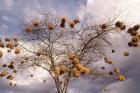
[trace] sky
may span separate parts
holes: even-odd
[[[39,17],[39,18],[43,16],[39,13],[41,12],[42,13],[50,11],[59,16],[63,16],[64,15],[70,17],[77,17],[77,16],[82,19],[85,16],[89,16],[89,15],[93,16],[93,20],[98,20],[103,19],[107,17],[111,17],[115,14],[120,14],[122,18],[122,19],[126,19],[128,22],[135,23],[139,23],[140,21],[140,12],[139,14],[140,6],[140,0],[0,0],[0,28],[1,34],[0,34],[1,38],[4,34],[2,34],[5,31],[10,35],[16,34],[20,29],[20,22],[25,20],[29,20],[33,18]],[[107,93],[139,93],[140,91],[140,87],[139,89],[140,83],[140,57],[140,48],[130,49],[125,45],[124,46],[118,49],[118,51],[121,51],[126,50],[130,51],[131,53],[129,57],[125,58],[121,57],[119,53],[117,57],[113,55],[110,55],[116,60],[116,64],[120,67],[124,74],[127,78],[127,80],[123,82],[111,82],[108,84]],[[50,79],[49,77],[47,81],[50,81],[45,84],[40,83],[38,80],[29,80],[26,78],[20,78],[23,85],[15,87],[16,88],[10,87],[8,86],[6,81],[2,79],[0,79],[0,93],[39,93],[54,92],[54,89]],[[71,85],[70,89],[70,93],[105,93],[99,90],[97,86],[103,83],[99,82],[95,82],[94,80],[90,79],[81,79],[77,81],[76,81]],[[29,84],[23,83],[27,81],[31,83]]]

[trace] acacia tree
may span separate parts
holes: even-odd
[[[78,79],[80,77],[86,77],[90,76],[98,78],[97,75],[104,77],[115,76],[117,80],[122,81],[126,79],[124,75],[120,71],[120,69],[116,67],[113,60],[107,56],[105,49],[108,47],[110,48],[113,46],[112,41],[109,37],[110,37],[110,33],[115,34],[119,34],[126,33],[132,37],[131,41],[127,43],[129,47],[138,47],[138,42],[140,38],[138,31],[140,26],[139,25],[129,26],[123,21],[117,21],[117,17],[114,17],[111,21],[111,19],[103,23],[99,24],[91,24],[86,20],[88,19],[82,20],[77,19],[79,18],[69,19],[66,17],[57,17],[48,13],[43,19],[34,19],[27,23],[23,23],[21,28],[22,30],[18,38],[3,38],[0,43],[0,47],[7,49],[7,52],[10,53],[13,51],[17,55],[16,58],[6,64],[1,64],[1,68],[0,77],[5,77],[10,80],[14,80],[13,73],[17,73],[17,70],[22,70],[20,69],[28,70],[31,68],[41,68],[45,71],[47,71],[52,78],[56,87],[56,93],[67,93],[68,91],[69,83],[74,80]],[[99,70],[92,67],[96,62],[104,61],[104,64],[109,64],[112,68],[112,70],[108,72],[103,72]],[[3,55],[2,48],[0,51],[0,57],[4,56]],[[129,52],[124,52],[124,56],[129,56]],[[100,69],[105,70],[104,66]],[[112,50],[112,53],[115,53],[115,50]],[[12,86],[12,83],[9,84]],[[20,38],[20,40],[17,39]],[[33,77],[33,75],[30,76]],[[116,38],[118,37],[113,37]]]

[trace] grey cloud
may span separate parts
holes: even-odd
[[[140,13],[138,12],[140,8],[138,5],[140,2],[137,0],[130,0],[128,3],[128,0],[108,0],[107,2],[104,0],[95,0],[90,4],[87,3],[87,5],[82,7],[83,8],[79,8],[81,3],[84,5],[86,4],[86,0],[21,0],[12,0],[10,1],[14,3],[7,4],[7,7],[5,4],[4,0],[0,0],[0,19],[1,23],[0,24],[8,26],[6,30],[10,33],[15,33],[20,29],[17,27],[19,24],[19,19],[22,19],[24,14],[29,10],[35,11],[36,13],[36,10],[46,10],[50,9],[51,10],[59,15],[77,16],[77,15],[82,16],[87,13],[88,13],[95,16],[94,17],[102,18],[104,17],[99,15],[109,14],[109,16],[112,16],[114,11],[112,7],[114,7],[119,10],[126,10],[125,14],[129,15],[128,19],[133,22],[139,22],[140,18],[139,17]],[[140,69],[140,58],[139,60],[140,54],[140,48],[134,49],[130,49],[131,52],[130,57],[126,58],[122,57],[123,56],[119,53],[118,54],[118,56],[115,56],[111,55],[116,62],[116,64],[120,67],[123,74],[127,76],[127,80],[123,82],[119,82],[109,81],[107,79],[105,83],[104,80],[99,81],[101,80],[94,81],[94,79],[80,79],[71,83],[70,89],[70,93],[101,93],[101,85],[104,84],[108,84],[109,92],[110,93],[139,93],[140,89],[139,90],[140,83],[140,79],[139,81],[140,75],[139,73]],[[4,80],[1,80],[0,87],[0,93],[46,93],[46,91],[49,91],[54,92],[52,81],[45,85],[41,84],[32,84],[32,86],[18,86],[15,88],[9,88]],[[115,48],[118,49],[118,53],[119,52],[123,52],[121,51],[128,50],[128,47],[117,47]],[[89,1],[93,1],[91,0],[87,0],[87,2]]]

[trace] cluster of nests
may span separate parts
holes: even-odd
[[[71,62],[72,66],[72,68],[70,69],[65,65],[64,64],[60,64],[60,65],[56,67],[54,72],[56,76],[62,75],[63,74],[69,71],[71,72],[72,77],[80,77],[81,73],[83,75],[89,74],[91,72],[90,69],[84,66],[80,63],[80,61],[76,55],[72,53],[71,52],[68,56]]]
[[[36,54],[37,56],[46,55],[46,54],[43,49],[38,49],[40,50],[37,50]]]
[[[11,83],[10,81],[9,86],[13,86],[16,87],[17,85],[13,83]]]
[[[10,81],[14,80],[14,76],[11,74],[16,73],[17,73],[17,71],[14,67],[14,63],[16,63],[12,61],[7,64],[2,64],[4,65],[1,64],[2,67],[6,68],[6,69],[0,72],[0,76],[1,78],[5,78]],[[10,86],[16,86],[16,84],[9,83]],[[10,72],[7,70],[10,69]],[[12,73],[11,71],[12,69]]]
[[[69,23],[69,27],[74,28],[75,28],[75,24],[76,26],[79,22],[80,23],[79,19],[75,19],[70,22]],[[62,17],[61,20],[60,27],[65,28],[67,19],[66,17]]]
[[[115,27],[120,29],[121,30],[125,30],[126,29],[126,25],[122,22],[121,21],[117,21],[115,24]],[[100,24],[100,28],[103,30],[104,30],[108,27],[110,27],[105,23],[101,25]]]
[[[125,51],[123,53],[124,56],[129,56],[130,55],[129,52]],[[112,53],[115,53],[115,51],[116,50],[112,49]]]
[[[41,26],[41,22],[38,20],[34,20],[31,25],[26,28],[25,31],[25,32],[30,33],[32,33],[33,32],[35,28],[39,28]],[[76,24],[78,24],[80,22],[79,19],[75,19],[70,22],[69,23],[69,27],[74,28]],[[66,17],[62,17],[61,20],[60,26],[61,28],[65,28],[67,20]],[[55,29],[56,25],[52,23],[47,23],[46,26],[47,26],[47,30],[49,30],[50,31]]]
[[[30,33],[34,32],[35,30],[34,29],[38,28],[36,29],[40,28],[41,24],[42,23],[38,20],[34,20],[31,25],[26,28],[25,31],[25,32]],[[47,30],[49,30],[50,31],[55,29],[55,25],[52,23],[47,23],[46,27],[47,25]]]
[[[20,48],[18,48],[18,44],[19,46],[18,42],[18,38],[8,39],[10,38],[5,38],[5,41],[0,40],[0,48],[7,48],[7,52],[10,53],[11,53],[13,49],[15,52],[15,54],[20,54]],[[0,49],[0,59],[3,55],[3,53]]]
[[[12,61],[7,64],[0,64],[2,67],[13,70],[13,73],[17,73],[17,71],[14,66],[14,63],[16,62]]]
[[[129,28],[127,31],[127,33],[129,33],[132,37],[131,41],[128,43],[128,46],[131,47],[138,47],[138,45],[140,38],[140,34],[138,34],[138,31],[140,27],[140,25],[134,25],[134,26]]]
[[[131,41],[129,43],[128,41],[128,46],[131,47],[138,47],[138,43],[140,38],[140,34],[139,36],[138,31],[140,27],[140,25],[137,24],[132,27],[128,28],[127,33],[129,33],[132,37]],[[115,24],[115,26],[121,29],[121,30],[125,30],[126,29],[126,25],[124,25],[124,23],[120,21],[117,21]]]
[[[72,72],[72,76],[77,77],[78,77],[82,74],[84,74],[85,75],[90,73],[92,71],[90,69],[81,64],[79,58],[77,57],[78,56],[73,53],[71,53],[67,56],[69,56],[69,58],[73,65]]]
[[[114,73],[117,74],[117,78],[116,79],[120,81],[122,81],[126,80],[125,76],[120,73],[120,69],[115,67],[112,72],[111,70],[109,73],[109,75],[113,75]],[[108,58],[104,58],[105,62],[108,64],[113,65],[113,61],[112,60]],[[102,67],[103,71],[105,68],[106,67]]]
[[[9,74],[9,72],[5,70],[5,71],[0,72],[0,77],[6,77],[6,79],[11,80],[15,79],[14,78],[13,76]]]

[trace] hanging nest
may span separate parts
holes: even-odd
[[[75,19],[72,21],[76,24],[80,23],[79,19]]]
[[[134,25],[133,28],[134,32],[135,31],[139,30],[140,26],[140,25]]]
[[[55,67],[54,75],[55,74],[57,76],[61,75],[60,74],[60,67]]]
[[[0,37],[0,42],[2,42],[2,39]]]
[[[126,26],[125,25],[121,25],[120,30],[125,30],[126,28]]]
[[[0,49],[0,58],[4,57],[3,56],[3,53]]]
[[[61,28],[65,28],[65,23],[61,23],[60,26]]]
[[[48,24],[47,26],[48,30],[54,30],[55,27],[54,24],[50,23],[52,24]]]
[[[72,60],[78,57],[73,53],[69,53],[68,56],[69,59]]]
[[[129,28],[127,31],[127,33],[131,33],[133,30],[133,28]]]
[[[124,52],[124,56],[129,56],[129,53],[128,52]]]
[[[3,64],[2,67],[7,67],[7,64]]]
[[[14,47],[18,47],[18,45],[20,44],[16,43],[15,42]]]
[[[23,64],[26,62],[24,61],[19,62],[22,64]]]
[[[3,77],[8,75],[9,73],[9,72],[5,70],[6,71],[4,71],[0,73],[0,77]]]
[[[126,80],[125,76],[123,75],[119,75],[117,78],[117,80],[122,81]]]
[[[37,51],[36,54],[38,56],[39,56],[43,53],[41,51]]]
[[[10,53],[11,53],[11,49],[8,49],[7,52]]]
[[[67,18],[66,17],[62,17],[61,19],[61,23],[65,23]]]
[[[83,65],[79,63],[80,64],[76,64],[75,67],[75,68],[79,69],[77,70],[83,69],[84,66]]]
[[[115,74],[111,71],[107,74],[111,75]]]
[[[14,65],[12,64],[11,64],[7,66],[8,68],[13,69],[14,69]]]
[[[32,31],[32,27],[27,27],[25,31],[28,33],[31,33]]]
[[[74,22],[70,22],[69,25],[72,29],[73,28],[75,27],[75,23]]]
[[[62,64],[63,65],[58,66],[60,67],[60,75],[61,75],[67,72],[68,70],[67,66]]]
[[[107,58],[104,59],[106,63],[111,64],[113,64],[113,61],[111,59]]]
[[[120,74],[120,69],[119,68],[115,68],[114,71],[114,72],[118,74],[119,72]]]
[[[103,66],[100,68],[103,70],[105,70],[105,67]]]
[[[14,83],[9,83],[9,86],[12,86],[13,84]]]
[[[19,39],[16,37],[12,39],[16,42],[18,42]]]
[[[9,38],[5,38],[5,39],[6,42],[10,42],[10,39]]]
[[[8,42],[6,45],[7,48],[13,49],[14,48],[14,44],[12,42]]]
[[[15,84],[12,86],[16,87],[18,85]]]
[[[84,69],[83,67],[84,71],[83,74],[89,74],[91,72],[89,68],[84,67]]]
[[[20,48],[15,48],[15,54],[20,54]]]
[[[133,47],[138,47],[138,42],[133,42]]]
[[[106,29],[107,27],[107,25],[105,24],[103,24],[100,26],[102,30]]]
[[[15,78],[11,75],[9,75],[8,74],[7,79],[12,80]]]
[[[16,62],[13,61],[11,61],[10,64],[12,65]]]
[[[115,51],[116,50],[112,49],[112,53],[115,53]]]
[[[128,42],[128,46],[131,47],[133,46],[133,42]]]
[[[72,60],[72,64],[79,64],[80,62],[81,61],[77,58],[75,58]]]
[[[17,73],[17,70],[15,69],[14,68],[13,73]]]
[[[132,31],[129,33],[133,36],[136,36],[138,34],[137,31]]]
[[[115,24],[116,27],[121,27],[123,23],[121,21],[117,21]]]
[[[75,68],[73,68],[72,71],[72,76],[75,77],[80,77],[80,72]]]
[[[140,35],[137,35],[138,39],[140,39]]]
[[[43,80],[43,83],[46,83],[46,80]]]
[[[30,77],[34,77],[35,76],[31,74]]]
[[[33,20],[33,24],[36,28],[37,27],[40,25],[40,21],[39,20],[35,20],[34,22]]]
[[[3,42],[0,42],[0,47],[2,48],[6,47],[5,46]]]
[[[132,42],[138,42],[139,40],[139,38],[137,37],[133,37],[132,40]]]

